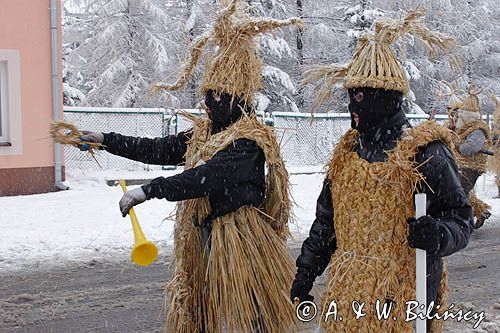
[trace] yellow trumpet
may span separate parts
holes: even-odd
[[[152,242],[148,241],[144,235],[139,223],[137,217],[133,208],[129,209],[129,215],[131,219],[135,240],[135,244],[131,256],[132,261],[139,266],[148,266],[154,262],[157,258],[158,254],[158,250],[156,246]],[[119,183],[122,188],[124,193],[127,193],[126,182],[123,180],[119,180]]]

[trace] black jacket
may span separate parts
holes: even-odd
[[[219,152],[211,159],[204,164],[170,177],[158,177],[142,187],[148,199],[154,198],[178,201],[208,196],[212,210],[210,218],[219,217],[246,205],[258,206],[262,204],[265,194],[265,182],[264,171],[265,157],[261,148],[253,141],[240,139],[227,148]],[[104,133],[104,141],[105,149],[110,153],[134,160],[149,164],[162,165],[184,165],[187,145],[191,132],[187,131],[177,135],[154,139],[123,136],[116,133]]]
[[[457,166],[448,147],[440,142],[432,142],[417,153],[416,162],[420,164],[428,160],[419,170],[426,178],[426,184],[420,184],[421,191],[427,195],[427,214],[438,220],[442,236],[438,253],[427,256],[427,288],[428,302],[436,299],[442,272],[442,257],[455,253],[466,246],[473,229],[470,222],[472,218],[472,210],[467,197],[459,182]],[[334,214],[331,191],[331,185],[328,179],[324,183],[322,190],[317,202],[316,218],[311,228],[309,236],[303,243],[301,253],[296,262],[298,269],[296,279],[314,279],[323,273],[336,249],[336,241],[334,225]],[[360,136],[360,143],[357,148],[358,156],[370,162],[380,162],[386,160],[388,155],[384,152],[394,148],[403,131],[403,127],[406,121],[404,114],[400,113],[393,118],[376,132]],[[379,140],[372,140],[375,136]]]

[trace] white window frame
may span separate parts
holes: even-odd
[[[0,87],[2,98],[0,102],[2,110],[2,126],[7,129],[6,133],[2,133],[0,140],[0,161],[2,156],[9,155],[23,155],[22,124],[21,86],[21,64],[20,51],[17,49],[0,49],[0,64],[3,68],[0,71],[2,84]]]
[[[10,144],[9,139],[9,130],[8,107],[8,91],[7,68],[7,61],[0,61],[0,124],[1,128],[0,135],[0,144]]]

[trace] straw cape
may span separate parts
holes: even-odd
[[[175,270],[173,278],[166,288],[167,318],[165,332],[189,333],[202,331],[217,333],[226,330],[230,332],[294,332],[296,328],[293,307],[288,298],[288,289],[294,278],[293,261],[285,245],[291,209],[289,179],[275,134],[271,128],[259,122],[254,115],[243,113],[243,117],[223,131],[212,135],[210,119],[186,115],[193,123],[192,137],[188,142],[185,168],[190,169],[210,159],[217,153],[240,139],[252,140],[263,150],[267,164],[265,201],[261,207],[243,206],[236,211],[212,220],[212,231],[206,249],[202,241],[200,227],[212,211],[207,197],[178,202],[175,229]],[[239,98],[252,108],[256,94],[262,86],[261,70],[262,62],[258,54],[255,37],[281,27],[303,24],[298,18],[283,20],[250,17],[249,6],[236,0],[226,1],[216,17],[212,28],[195,40],[190,49],[190,55],[177,81],[172,84],[158,83],[153,90],[176,90],[185,87],[200,59],[206,46],[217,46],[216,51],[205,59],[206,67],[201,86],[201,93],[211,90],[218,94],[225,93]]]
[[[276,29],[292,25],[299,26],[304,25],[299,18],[292,18],[284,20],[279,20],[268,18],[256,18],[249,15],[249,6],[236,0],[229,1],[221,1],[222,5],[227,5],[218,14],[211,29],[194,40],[190,50],[190,56],[183,68],[177,81],[172,84],[159,83],[154,86],[153,91],[166,90],[177,90],[185,87],[195,68],[202,57],[204,48],[209,45],[218,47],[214,54],[210,54],[206,57],[207,65],[201,86],[201,93],[205,94],[209,89],[219,93],[224,92],[233,96],[237,96],[251,106],[254,102],[255,96],[262,86],[262,62],[258,54],[255,37],[261,34],[268,33]]]
[[[429,30],[423,22],[425,11],[421,7],[411,11],[402,19],[381,18],[376,21],[374,32],[363,34],[359,39],[353,56],[349,63],[345,65],[334,64],[330,65],[318,65],[310,67],[304,74],[303,85],[315,83],[316,98],[312,106],[312,111],[315,111],[330,100],[337,84],[342,82],[345,89],[360,87],[366,87],[400,91],[407,95],[409,91],[409,84],[405,71],[400,63],[391,47],[396,41],[406,35],[417,37],[429,51],[431,56],[435,56],[439,49],[445,51],[455,45],[455,40],[447,35]],[[453,58],[452,66],[457,64],[457,59]]]
[[[408,229],[407,218],[414,216],[413,195],[425,181],[424,176],[419,173],[415,158],[420,148],[434,141],[441,141],[449,146],[453,146],[451,131],[433,122],[427,122],[404,133],[394,150],[388,154],[388,161],[381,163],[370,163],[359,157],[354,148],[358,143],[359,131],[351,129],[343,136],[334,151],[328,169],[328,176],[331,183],[337,248],[330,261],[323,299],[323,311],[327,311],[331,301],[336,300],[339,309],[350,309],[354,299],[367,303],[368,315],[357,321],[351,312],[343,313],[343,319],[320,323],[327,332],[382,332],[401,333],[413,331],[412,323],[405,323],[405,302],[415,299],[415,250],[409,247],[407,241]],[[376,21],[374,32],[363,35],[360,39],[351,61],[346,65],[326,65],[315,66],[306,71],[303,84],[316,83],[316,99],[313,105],[313,112],[331,99],[333,91],[342,82],[345,89],[364,87],[399,91],[405,94],[409,91],[408,79],[391,46],[398,39],[408,34],[418,37],[434,56],[438,50],[446,50],[454,44],[454,40],[449,36],[429,30],[423,22],[425,12],[419,7],[400,19],[383,18]],[[376,300],[392,300],[396,306],[392,312],[399,320],[378,321],[375,311]],[[437,302],[441,305],[439,312],[445,311],[447,287],[446,269],[444,268]],[[442,322],[433,320],[431,332],[442,332]]]

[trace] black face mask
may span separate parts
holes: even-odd
[[[403,93],[398,91],[370,88],[354,88],[348,90],[350,100],[349,109],[351,116],[351,127],[358,130],[361,133],[379,126],[385,122],[401,110],[403,99]]]
[[[206,106],[210,109],[208,113],[209,118],[212,122],[212,132],[219,132],[241,118],[246,104],[237,97],[233,99],[231,95],[224,93],[220,93],[218,101],[216,98],[216,93],[211,90],[206,92],[205,102]]]

